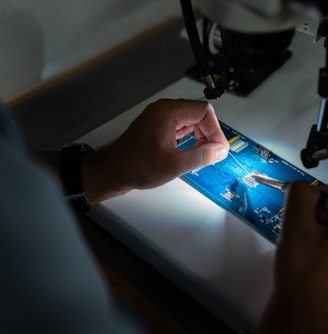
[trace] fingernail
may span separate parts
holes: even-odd
[[[228,152],[228,150],[226,146],[222,145],[221,145],[217,148],[216,153],[216,160],[221,160],[226,157],[226,156]]]

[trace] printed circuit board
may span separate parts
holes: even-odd
[[[182,179],[220,206],[229,211],[251,226],[271,242],[275,243],[281,229],[281,224],[284,211],[284,195],[281,190],[272,188],[256,182],[252,176],[256,174],[262,175],[285,182],[300,180],[306,181],[313,186],[319,186],[321,182],[302,170],[277,155],[268,149],[257,143],[221,122],[221,126],[230,144],[230,149],[228,157],[223,161],[211,165],[188,173],[182,176]],[[190,148],[194,146],[197,140],[193,133],[186,136],[179,141],[179,149],[185,149]]]

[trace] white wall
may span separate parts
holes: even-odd
[[[37,85],[42,81],[73,68],[142,32],[172,17],[180,14],[179,0],[21,0],[0,0],[0,97],[6,101],[17,96]]]

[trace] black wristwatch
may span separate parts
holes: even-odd
[[[64,190],[65,198],[72,204],[73,208],[79,211],[86,211],[90,209],[89,203],[84,191],[82,181],[82,163],[83,155],[95,151],[88,144],[80,143],[75,143],[70,145],[62,147],[60,150],[60,173],[63,186]]]

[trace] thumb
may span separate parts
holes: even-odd
[[[229,148],[228,146],[221,143],[206,143],[192,148],[179,151],[180,166],[182,170],[182,173],[209,165],[222,160],[226,158],[228,154]]]

